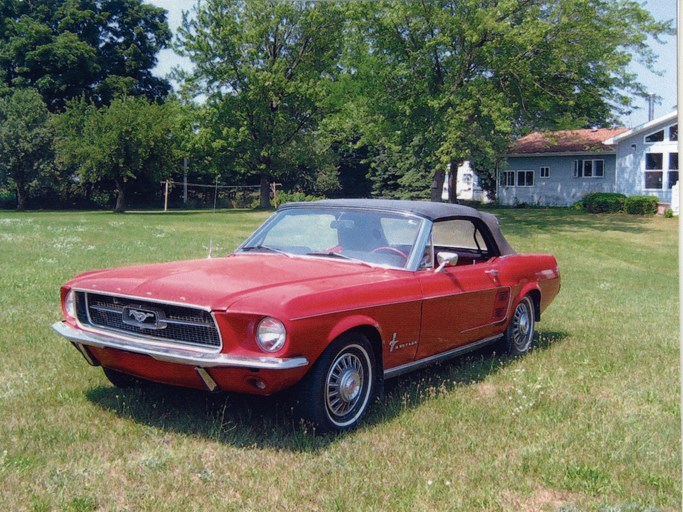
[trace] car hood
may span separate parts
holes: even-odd
[[[326,258],[301,257],[271,254],[234,254],[227,257],[133,266],[89,272],[76,277],[66,284],[74,288],[95,292],[131,296],[152,300],[196,305],[216,310],[226,310],[237,301],[249,297],[260,296],[261,300],[281,304],[303,295],[351,286],[364,286],[371,283],[388,279],[397,272],[404,271],[373,267],[362,263],[342,261]]]

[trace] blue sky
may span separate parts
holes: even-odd
[[[662,44],[655,41],[650,41],[651,47],[660,58],[655,67],[662,75],[657,75],[638,63],[633,63],[632,70],[638,74],[640,80],[645,86],[647,90],[662,98],[661,102],[655,108],[655,117],[667,114],[676,107],[676,36],[662,38]],[[174,31],[182,23],[182,10],[190,10],[193,5],[194,1],[174,0],[148,0],[148,3],[154,4],[167,10],[169,25]],[[646,9],[650,10],[655,18],[661,20],[673,20],[676,16],[676,0],[646,0],[643,5]],[[189,61],[181,59],[171,50],[163,50],[160,55],[156,73],[165,77],[176,65],[189,66]],[[624,125],[630,127],[636,126],[647,121],[648,109],[647,101],[638,99],[634,105],[640,108],[636,110],[629,116],[625,116],[622,120]]]

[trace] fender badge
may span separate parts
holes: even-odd
[[[390,353],[397,350],[417,345],[417,340],[412,341],[403,343],[399,343],[396,332],[392,333],[392,338],[389,342],[389,351]]]

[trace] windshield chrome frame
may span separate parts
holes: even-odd
[[[413,248],[404,268],[384,265],[378,265],[359,260],[357,263],[365,264],[382,268],[386,268],[405,271],[417,271],[424,252],[431,231],[432,223],[428,218],[409,212],[394,211],[381,208],[368,208],[363,211],[374,212],[389,213],[398,217],[403,217],[407,219],[414,219],[420,222],[420,227],[415,239]],[[262,234],[267,231],[280,214],[289,211],[304,211],[310,208],[292,207],[284,207],[276,211],[265,221],[241,244],[235,249],[234,253],[240,253],[244,254],[243,249],[255,244]],[[347,208],[341,207],[329,207],[321,205],[311,205],[311,210],[322,211],[326,210],[338,212],[347,210]],[[351,211],[359,212],[358,208],[350,208]],[[291,256],[301,256],[292,253]],[[308,255],[304,257],[312,257]]]

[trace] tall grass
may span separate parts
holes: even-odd
[[[511,244],[520,252],[552,252],[558,256],[564,278],[561,292],[538,326],[537,349],[527,357],[510,361],[489,350],[389,382],[385,398],[375,404],[361,429],[339,436],[320,436],[291,420],[286,400],[214,395],[155,386],[127,391],[112,388],[98,369],[88,367],[78,353],[48,327],[59,318],[58,285],[83,270],[132,263],[206,257],[211,239],[215,255],[229,252],[268,214],[239,212],[111,215],[107,213],[0,213],[0,510],[491,510],[634,511],[679,510],[681,490],[676,220],[615,215],[588,215],[566,210],[496,210]]]

